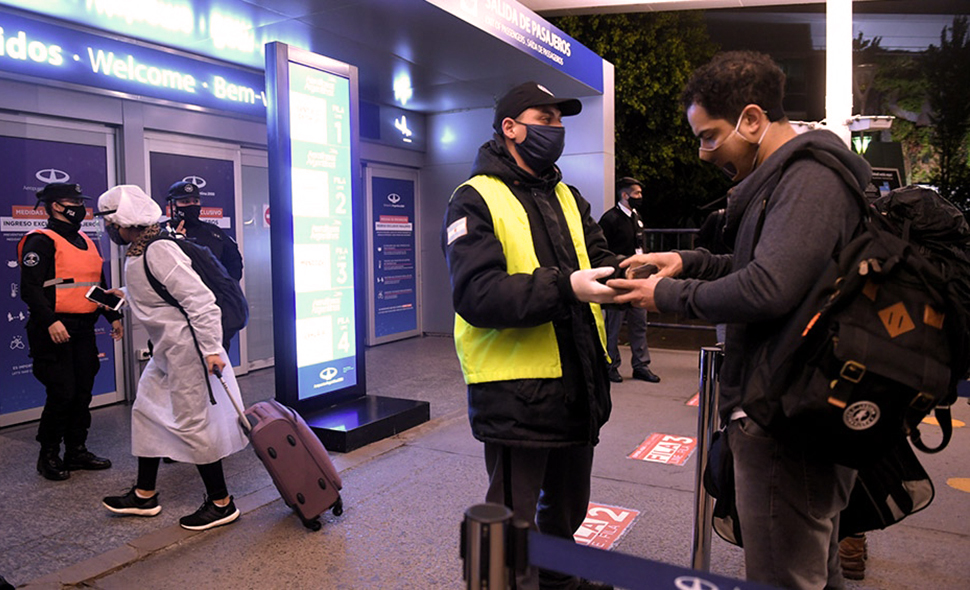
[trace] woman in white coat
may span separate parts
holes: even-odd
[[[104,217],[107,234],[118,244],[127,246],[125,268],[126,286],[124,292],[132,313],[143,323],[154,345],[152,357],[141,376],[132,410],[132,452],[139,460],[137,484],[124,495],[104,498],[103,504],[109,511],[124,515],[154,516],[161,511],[155,486],[161,457],[169,457],[177,461],[196,464],[206,488],[206,500],[196,512],[180,519],[180,526],[190,530],[203,530],[233,522],[240,514],[227,490],[221,459],[247,446],[247,440],[237,421],[237,415],[225,391],[212,375],[217,367],[222,372],[237,401],[241,401],[228,358],[222,346],[221,313],[212,294],[192,268],[190,260],[172,240],[158,240],[160,207],[136,185],[120,185],[109,190],[99,197],[97,214]],[[186,315],[160,297],[148,281],[145,271],[146,262],[152,273],[184,309]]]

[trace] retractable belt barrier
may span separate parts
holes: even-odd
[[[521,521],[513,522],[512,513],[507,507],[497,504],[479,504],[469,508],[462,523],[461,556],[464,562],[464,579],[468,590],[503,590],[514,587],[516,573],[522,574],[529,568],[542,568],[631,590],[670,588],[680,590],[750,590],[771,588],[766,585],[710,574],[711,523],[713,510],[713,500],[704,488],[703,480],[710,444],[718,418],[718,377],[723,358],[722,347],[702,347],[699,357],[699,374],[697,464],[695,479],[695,509],[693,525],[691,560],[692,569],[577,544],[570,540],[541,534],[528,529],[528,524]]]
[[[464,561],[464,576],[467,590],[504,590],[511,587],[515,572],[523,572],[528,568],[538,567],[631,590],[651,590],[667,588],[678,590],[766,590],[770,587],[624,554],[576,544],[570,540],[527,531],[521,522],[512,525],[512,513],[506,507],[496,504],[478,504],[467,509],[462,527],[461,554]]]
[[[691,563],[694,569],[706,571],[710,570],[710,553],[712,533],[713,500],[707,492],[703,484],[704,471],[707,464],[710,445],[718,417],[718,378],[723,356],[722,347],[702,347],[699,357],[699,377],[697,457],[695,479],[695,509],[693,525]]]

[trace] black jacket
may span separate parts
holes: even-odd
[[[554,189],[562,175],[554,165],[539,179],[519,168],[502,143],[496,138],[480,147],[471,175],[490,175],[503,180],[527,212],[540,268],[531,274],[508,274],[501,242],[495,236],[489,209],[478,191],[466,185],[456,190],[448,206],[440,240],[449,267],[455,311],[475,327],[499,329],[536,326],[553,322],[563,369],[562,379],[524,379],[474,384],[468,386],[469,414],[474,436],[482,441],[523,446],[550,447],[598,443],[599,430],[609,417],[611,406],[605,353],[600,343],[589,305],[575,299],[568,276],[579,266]],[[617,259],[608,249],[599,226],[591,216],[589,203],[571,186],[582,220],[591,267],[616,266]],[[467,233],[448,242],[448,227],[465,217]],[[555,211],[555,220],[540,213],[541,199]]]
[[[609,247],[614,253],[625,256],[633,255],[638,247],[643,247],[642,237],[644,229],[642,219],[634,208],[631,215],[627,215],[618,204],[603,214],[599,222]]]
[[[190,238],[200,245],[207,247],[224,266],[229,276],[238,281],[242,278],[243,264],[237,243],[224,231],[214,224],[203,221],[198,221],[191,224],[187,222],[184,227],[186,237]]]

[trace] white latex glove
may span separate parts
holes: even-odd
[[[612,303],[615,297],[619,292],[598,282],[598,279],[612,276],[615,270],[611,267],[601,267],[597,268],[574,271],[570,276],[570,283],[576,297],[582,302],[605,303]]]

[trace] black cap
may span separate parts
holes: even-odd
[[[634,178],[630,177],[623,177],[616,181],[616,190],[619,191],[626,188],[634,186],[639,186],[642,190],[643,185],[640,181]]]
[[[499,99],[495,108],[495,117],[493,123],[493,128],[500,133],[502,121],[506,118],[514,119],[528,108],[550,105],[556,105],[563,116],[572,116],[580,113],[583,104],[576,98],[559,98],[540,84],[531,81],[519,85],[512,89]]]
[[[36,193],[37,201],[53,202],[63,198],[82,199],[87,200],[91,198],[83,193],[79,184],[73,183],[49,183]]]
[[[168,200],[174,200],[190,197],[200,197],[199,187],[191,182],[179,181],[170,186],[168,190]]]

